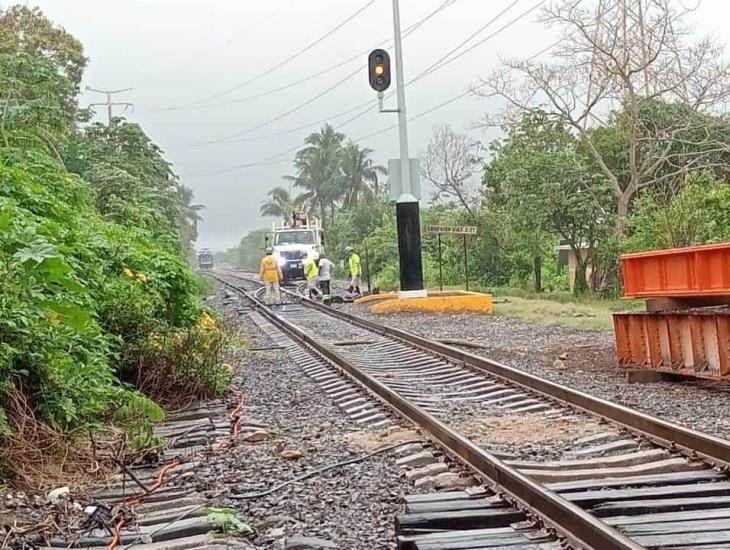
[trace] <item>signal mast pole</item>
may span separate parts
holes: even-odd
[[[396,202],[396,209],[398,240],[400,272],[400,297],[422,297],[427,295],[423,283],[423,276],[421,250],[420,216],[418,199],[414,196],[411,184],[411,167],[408,148],[407,121],[401,33],[399,4],[399,0],[393,0],[394,48],[395,48],[397,105],[399,132],[401,193]]]

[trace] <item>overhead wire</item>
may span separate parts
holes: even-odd
[[[513,0],[511,3],[459,44],[453,48],[438,60],[405,83],[406,87],[416,82],[449,64],[463,55],[466,51],[455,56],[451,60],[447,58],[472,39],[488,28],[521,0]],[[504,26],[499,29],[478,43],[482,44],[513,24],[518,20],[525,16],[539,7],[546,0],[542,0],[541,2],[524,12]],[[353,117],[336,127],[339,128],[365,115],[367,110]],[[385,96],[386,99],[393,96],[395,92],[391,92]],[[468,51],[473,50],[472,46]],[[387,129],[392,129],[392,126]]]
[[[366,67],[365,65],[359,67],[354,71],[338,82],[286,112],[266,121],[236,133],[227,135],[219,138],[197,142],[197,145],[207,145],[231,142],[235,142],[234,138],[238,138],[246,135],[256,130],[267,126],[295,112],[319,99],[323,96],[345,83]],[[438,6],[423,18],[410,27],[404,34],[404,38],[408,36],[414,32],[435,15],[456,2],[458,0],[446,0]],[[369,100],[369,101],[353,108],[347,112],[350,112],[364,106],[375,104],[376,100]],[[286,131],[280,135],[292,132]],[[315,125],[322,122],[318,122],[310,125]],[[334,117],[329,117],[324,121],[328,120]]]
[[[447,65],[486,42],[516,23],[544,4],[546,0],[540,0],[539,2],[523,12],[495,31],[447,60],[436,68],[431,68],[433,64],[405,84],[411,84]],[[301,145],[286,150],[254,162],[229,167],[225,169],[191,175],[187,177],[198,177],[210,175],[217,175],[257,166],[287,163],[292,159],[274,160],[300,149]],[[467,90],[449,98],[442,102],[408,118],[408,121],[416,120],[448,105],[470,94],[472,90]],[[352,141],[359,142],[397,128],[397,123],[388,127],[358,138]],[[558,44],[561,39],[531,55],[528,59],[533,59]],[[356,115],[344,123],[337,126],[339,128],[365,114],[367,110]],[[366,104],[363,104],[350,110],[351,111]],[[490,21],[497,21],[493,17]],[[513,2],[510,7],[517,3]],[[486,25],[481,30],[485,30]]]
[[[183,110],[199,110],[216,108],[245,103],[262,97],[266,97],[279,92],[287,90],[320,77],[350,63],[351,62],[361,58],[375,48],[383,46],[393,41],[393,38],[386,38],[373,46],[335,64],[302,78],[265,91],[260,92],[241,98],[216,103],[200,104],[190,104],[179,106],[165,107],[140,111],[144,113],[153,113]],[[403,37],[407,37],[430,19],[446,8],[457,2],[459,0],[444,0],[441,4],[421,19],[408,27],[404,30]]]
[[[472,93],[472,89],[467,89],[467,90],[448,99],[407,119],[409,122],[414,121],[446,106]],[[399,126],[396,124],[353,140],[353,142],[359,143],[360,142],[394,129]],[[535,53],[526,58],[526,61],[530,61],[553,48],[562,42],[562,38],[561,38]]]
[[[448,58],[462,47],[497,21],[521,0],[514,0],[468,37],[418,74],[406,82],[405,87],[414,83],[454,61],[467,52],[473,50],[473,46],[450,59]],[[547,0],[542,0],[484,39],[476,44],[481,45],[536,9]],[[200,142],[205,145],[237,141],[229,138],[247,134],[254,130],[250,128],[241,133],[213,140]],[[370,109],[366,109],[335,128],[341,128],[368,113]],[[432,13],[424,21],[433,16],[437,12],[448,6],[450,2],[445,2]],[[361,105],[363,106],[374,105],[377,100],[371,100]],[[394,91],[385,95],[386,99],[394,96]],[[327,121],[335,117],[331,117],[324,120]],[[318,122],[311,125],[316,125],[322,122]],[[305,104],[309,104],[313,101],[309,101]],[[351,110],[359,109],[359,106]],[[292,133],[288,131],[283,133]]]
[[[273,160],[301,149],[301,143],[295,146],[255,162],[233,166],[215,171],[206,172],[202,174],[192,174],[185,177],[196,177],[208,175],[218,175],[233,172],[242,169],[258,166],[272,165],[292,162],[291,158],[287,158],[278,160]],[[409,122],[416,120],[448,105],[470,94],[472,90],[467,90],[413,116],[408,118]],[[399,127],[397,123],[393,125],[364,136],[351,140],[357,143]]]
[[[312,97],[285,112],[278,115],[268,120],[250,127],[245,130],[228,135],[214,140],[202,142],[208,144],[224,142],[232,138],[242,136],[250,133],[256,130],[263,128],[296,112],[319,99],[348,81],[362,71],[359,66],[355,71],[353,71],[324,90]]]
[[[441,63],[478,35],[485,30],[500,18],[513,7],[522,0],[513,0],[512,2],[470,35],[433,63],[418,75],[411,80],[410,83],[414,82],[427,75],[434,70],[439,67]]]
[[[495,36],[511,26],[537,9],[544,4],[548,0],[541,0],[529,8],[489,35],[473,44],[453,57],[445,61],[442,66],[447,65],[478,47],[482,45]],[[434,69],[426,74],[430,74],[437,69]]]
[[[245,137],[238,139],[221,142],[222,143],[239,143],[243,142],[256,141],[278,137],[293,133],[325,123],[349,114],[368,105],[367,111],[374,105],[375,100],[368,100],[368,101],[347,109],[338,113],[297,127],[261,135]],[[209,142],[196,142],[197,145],[207,145]]]
[[[295,52],[276,64],[255,75],[242,83],[219,92],[189,103],[186,105],[197,105],[221,97],[255,82],[288,64],[331,36],[362,13],[376,1],[374,0],[368,0],[364,5],[325,33],[306,46]]]

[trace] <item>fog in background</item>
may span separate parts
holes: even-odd
[[[296,59],[256,81],[241,85],[315,41],[368,3],[364,0],[231,0],[40,0],[26,4],[39,6],[49,17],[80,39],[90,60],[83,84],[102,89],[134,88],[114,99],[135,103],[134,111],[114,110],[141,124],[152,139],[163,148],[183,183],[195,189],[196,201],[205,205],[198,246],[220,249],[235,245],[248,230],[269,225],[271,220],[262,220],[257,211],[268,190],[282,183],[282,175],[291,174],[294,151],[277,156],[302,144],[306,135],[319,129],[323,121],[376,97],[366,82],[366,53],[317,79],[257,98],[249,97],[293,83],[367,50],[392,37],[391,0],[376,0],[349,23]],[[506,58],[528,58],[556,41],[557,34],[536,21],[539,10],[522,15],[540,2],[535,0],[520,0],[473,40],[478,41],[513,21],[517,21],[479,47],[406,88],[407,105],[410,117],[426,111],[467,90]],[[511,0],[455,0],[404,40],[404,66],[407,80],[417,75],[515,1]],[[426,147],[434,124],[448,123],[460,131],[467,131],[486,144],[498,135],[474,127],[484,113],[500,110],[500,102],[465,96],[409,124],[411,157]],[[730,0],[702,0],[692,18],[698,36],[709,34],[727,45],[730,41]],[[397,123],[395,114],[379,114],[374,106],[370,112],[339,129],[351,138],[358,139]],[[397,130],[391,130],[359,142],[375,150],[374,159],[381,164],[398,155]],[[443,4],[445,0],[401,0],[402,27],[407,28]],[[290,115],[280,116],[334,86],[332,90]],[[241,132],[238,142],[229,143],[205,143]],[[85,93],[81,105],[106,99],[100,95]],[[358,114],[362,109],[331,119],[335,126]],[[99,110],[99,120],[106,121],[106,110]],[[684,6],[694,6],[698,0],[684,0]],[[354,71],[356,75],[334,87]]]

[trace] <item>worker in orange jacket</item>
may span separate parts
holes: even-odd
[[[267,246],[265,255],[261,262],[260,273],[261,280],[265,285],[265,303],[270,306],[272,303],[281,304],[280,282],[284,277],[276,259],[273,255],[273,249]]]

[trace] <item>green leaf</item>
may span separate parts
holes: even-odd
[[[77,330],[83,330],[91,319],[90,312],[77,305],[66,302],[48,301],[41,304],[44,309],[48,312],[50,317],[55,320]]]
[[[224,533],[229,533],[246,534],[254,532],[250,525],[246,523],[239,518],[237,510],[229,508],[219,508],[205,507],[204,511],[207,520],[211,527]]]
[[[13,218],[13,212],[8,209],[6,210],[0,211],[0,232],[4,232],[10,230]]]
[[[18,251],[12,256],[21,263],[25,263],[30,261],[34,261],[39,264],[48,258],[58,257],[55,247],[54,247],[46,242],[38,241]]]
[[[50,257],[43,260],[38,267],[38,271],[44,275],[44,279],[48,282],[54,282],[73,292],[78,292],[83,290],[83,286],[69,276],[72,270],[70,266],[60,257]]]

